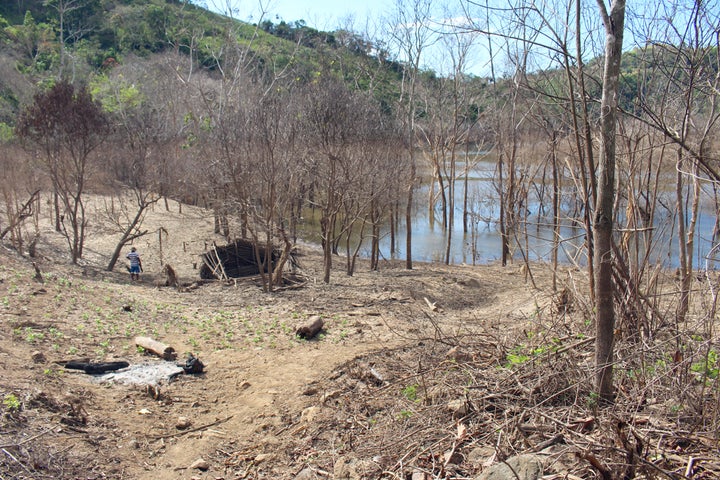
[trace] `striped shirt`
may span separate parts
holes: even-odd
[[[135,251],[130,251],[126,256],[126,258],[130,260],[130,266],[133,267],[139,267],[140,265],[140,255]]]

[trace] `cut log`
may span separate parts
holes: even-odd
[[[136,345],[166,360],[174,360],[178,357],[173,347],[167,345],[148,337],[142,337],[140,336],[135,338]]]
[[[315,315],[308,318],[307,322],[299,326],[296,330],[296,335],[302,338],[307,339],[313,338],[324,326],[324,322],[319,315]]]

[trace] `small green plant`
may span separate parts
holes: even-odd
[[[17,396],[11,393],[9,393],[4,396],[3,400],[3,404],[6,409],[11,413],[15,413],[20,411],[21,407],[21,403]]]
[[[600,397],[598,393],[596,392],[591,392],[588,396],[587,402],[588,408],[594,409],[597,408],[599,401]]]
[[[535,356],[539,356],[544,354],[548,352],[549,350],[549,348],[548,347],[543,345],[532,350],[532,355]]]
[[[110,340],[108,339],[99,343],[100,346],[103,351],[106,352],[110,349]]]
[[[48,332],[51,337],[55,339],[62,339],[64,338],[64,334],[60,331],[53,327],[51,327]]]
[[[406,420],[413,416],[413,412],[409,410],[402,410],[399,414],[398,418],[400,419],[398,420]]]
[[[34,343],[43,339],[44,338],[44,334],[40,332],[35,331],[32,327],[26,327],[24,331],[25,335],[25,340],[29,343]]]
[[[707,354],[707,355],[691,365],[691,371],[697,374],[699,379],[703,378],[712,380],[717,378],[720,371],[718,364],[718,354],[716,350],[712,349]]]
[[[530,360],[530,356],[524,354],[516,353],[511,353],[507,354],[506,358],[507,362],[505,366],[507,368],[517,365],[523,364]]]
[[[78,353],[78,349],[76,347],[72,346],[68,349],[67,353],[71,355],[74,355]]]
[[[409,400],[414,402],[418,401],[418,389],[419,385],[418,384],[415,384],[404,387],[401,391],[402,395],[404,396]]]

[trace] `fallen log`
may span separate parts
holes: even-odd
[[[174,360],[177,358],[177,354],[172,346],[170,346],[157,341],[151,338],[139,336],[135,338],[135,344],[140,347],[166,360]]]
[[[296,335],[301,338],[308,339],[312,338],[324,327],[324,322],[319,315],[315,315],[308,318],[307,322],[299,326],[296,330]]]

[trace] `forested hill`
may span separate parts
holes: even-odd
[[[281,72],[303,83],[317,79],[320,74],[332,74],[343,79],[352,90],[372,90],[372,94],[388,110],[398,103],[404,66],[389,53],[360,33],[342,30],[323,32],[307,26],[302,20],[274,24],[271,20],[263,20],[258,24],[249,24],[217,14],[183,0],[15,0],[0,2],[0,124],[12,126],[22,105],[27,103],[39,87],[62,76],[73,82],[88,81],[93,75],[107,73],[112,67],[132,61],[140,64],[155,54],[172,53],[185,56],[196,70],[220,74],[228,62],[235,62],[241,54],[246,66],[261,74],[271,75]],[[647,47],[629,52],[624,56],[621,89],[621,106],[628,111],[638,110],[637,97],[646,93],[656,75],[666,76],[673,61],[666,49],[659,47]],[[512,89],[512,84],[499,79],[491,91],[482,92],[491,81],[470,75],[464,78],[475,93],[466,108],[475,114],[488,108]],[[531,90],[539,90],[552,97],[566,95],[555,90],[566,82],[563,68],[551,68],[544,72],[530,72],[525,78]],[[439,90],[438,79],[433,71],[421,71],[422,82],[430,89]],[[602,62],[591,60],[585,73],[596,79]],[[599,82],[592,81],[586,84],[590,98],[599,98]],[[424,106],[417,113],[424,115]],[[717,67],[708,65],[710,71]]]
[[[0,3],[0,54],[3,60],[0,75],[0,122],[11,124],[19,106],[33,88],[48,78],[56,78],[60,69],[65,69],[65,76],[77,80],[121,63],[130,56],[144,58],[165,52],[175,52],[192,58],[195,68],[211,72],[222,70],[228,56],[240,46],[256,69],[279,71],[291,66],[294,77],[300,81],[312,78],[319,71],[330,71],[342,76],[356,88],[367,88],[369,84],[388,86],[376,89],[376,95],[392,95],[392,84],[398,82],[400,66],[389,60],[361,35],[346,31],[322,32],[306,26],[302,21],[274,24],[269,19],[256,26],[219,15],[185,1],[163,0],[18,0]]]

